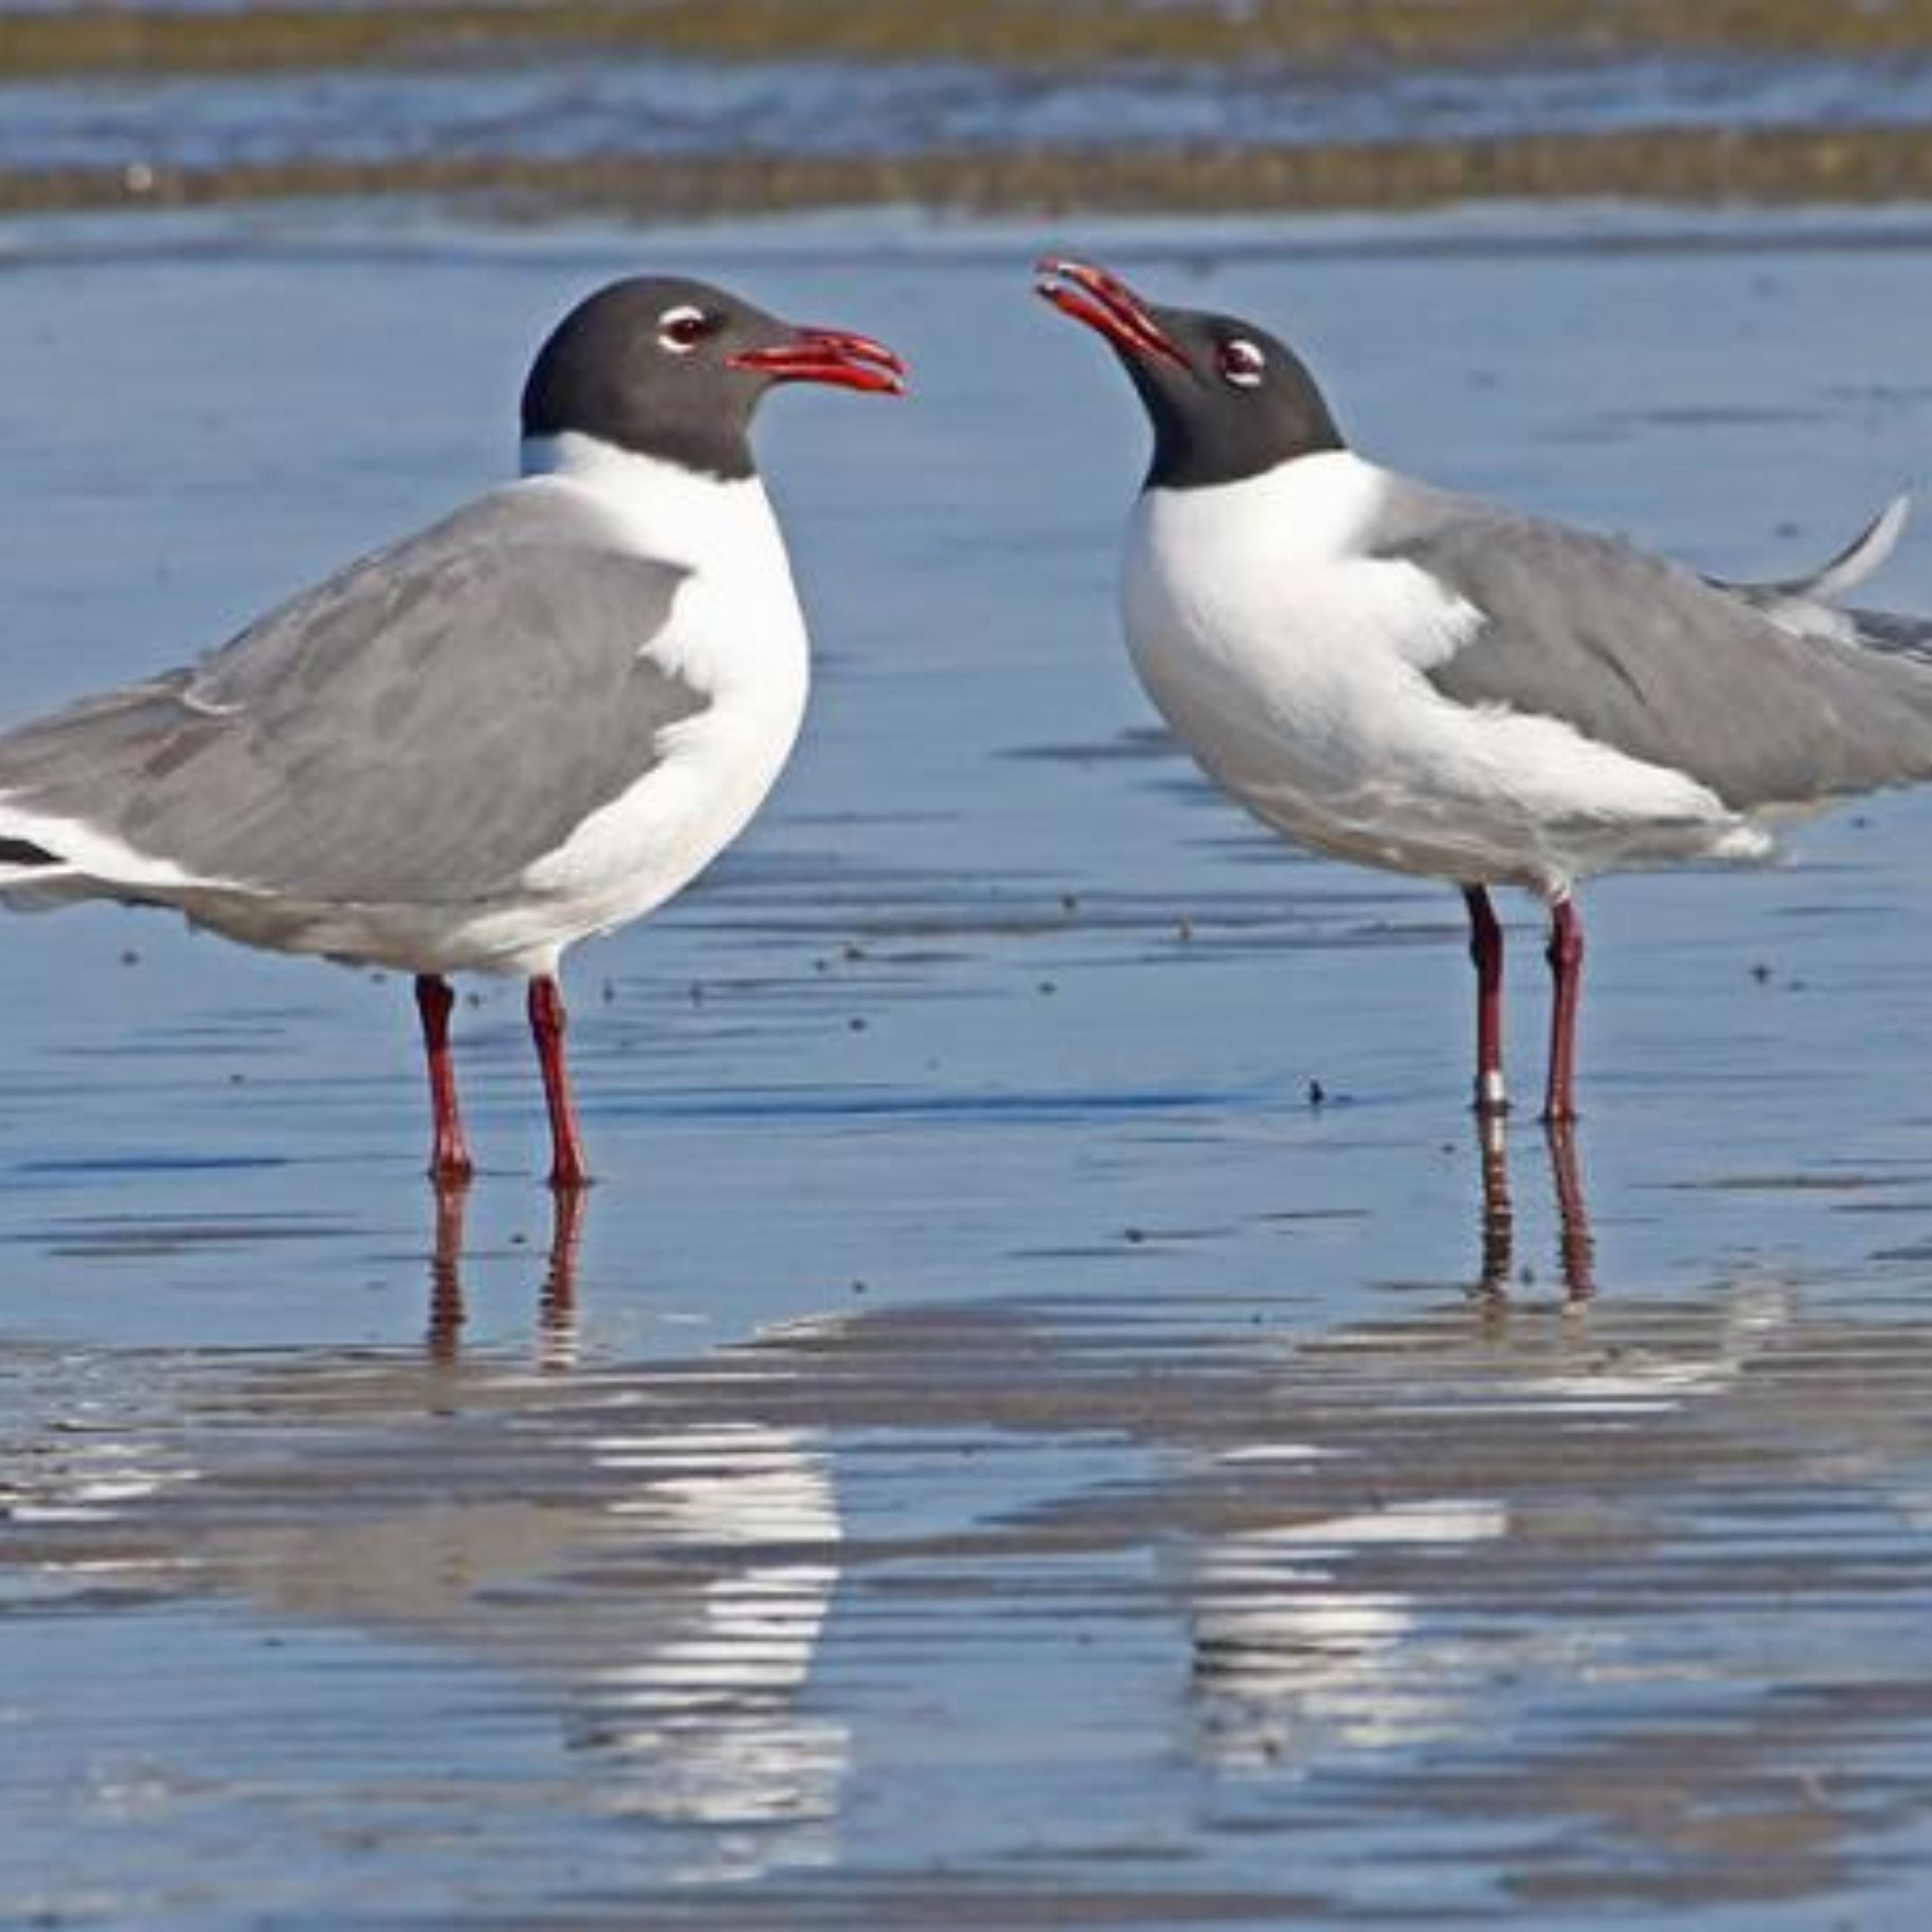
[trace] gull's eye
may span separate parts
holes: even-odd
[[[1218,367],[1224,378],[1235,386],[1250,388],[1258,386],[1262,381],[1267,364],[1266,355],[1255,343],[1243,338],[1233,338],[1220,344],[1218,352]]]
[[[680,305],[665,311],[659,318],[658,340],[665,348],[677,354],[687,354],[716,327],[716,319],[695,306]]]

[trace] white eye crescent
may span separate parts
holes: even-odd
[[[692,305],[678,305],[665,311],[659,318],[658,341],[674,354],[688,354],[713,329],[713,319],[701,309]]]
[[[1249,388],[1258,387],[1262,383],[1267,366],[1267,357],[1258,346],[1245,338],[1233,338],[1220,344],[1218,354],[1218,367],[1224,378],[1235,386]]]

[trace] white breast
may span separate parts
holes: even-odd
[[[1552,718],[1460,707],[1441,697],[1422,674],[1473,638],[1484,615],[1411,563],[1373,554],[1372,530],[1392,479],[1346,450],[1298,458],[1258,477],[1216,487],[1145,491],[1130,528],[1123,580],[1123,624],[1142,682],[1177,733],[1221,786],[1279,832],[1340,858],[1473,883],[1514,881],[1552,894],[1598,867],[1707,851],[1737,824],[1711,793],[1682,775],[1627,758]]]
[[[514,952],[517,970],[547,970],[564,945],[646,914],[687,884],[742,831],[778,776],[801,727],[809,686],[809,642],[783,540],[764,489],[756,477],[725,481],[568,436],[552,444],[555,486],[587,493],[623,548],[687,570],[665,627],[645,646],[651,658],[709,698],[707,708],[669,728],[657,763],[624,792],[586,819],[562,848],[525,874],[530,902],[500,914],[490,944]]]

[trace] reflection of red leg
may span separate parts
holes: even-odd
[[[466,1182],[438,1182],[436,1190],[435,1248],[431,1261],[431,1300],[428,1341],[430,1356],[438,1361],[452,1362],[457,1359],[464,1311],[460,1276],[468,1186]]]
[[[1572,1126],[1566,1123],[1551,1124],[1546,1131],[1559,1216],[1561,1270],[1570,1301],[1584,1301],[1595,1295],[1594,1245]]]
[[[429,1174],[441,1185],[460,1184],[470,1180],[474,1171],[460,1119],[448,1037],[448,1023],[454,998],[447,981],[436,975],[419,975],[414,983],[422,1030],[433,1110],[433,1145]]]
[[[577,1189],[588,1184],[589,1176],[573,1108],[564,1052],[566,1015],[558,984],[553,976],[546,975],[531,979],[529,994],[529,1018],[543,1075],[552,1139],[553,1160],[549,1181],[554,1189]]]
[[[1497,1116],[1507,1112],[1508,1105],[1502,1065],[1502,992],[1504,949],[1503,933],[1486,889],[1479,885],[1462,888],[1470,928],[1470,953],[1477,973],[1477,1069],[1473,1107],[1479,1116]]]
[[[588,1190],[580,1186],[558,1186],[554,1192],[554,1215],[550,1253],[541,1296],[541,1326],[555,1351],[559,1364],[569,1358],[563,1352],[572,1341],[575,1318],[576,1272]]]
[[[1484,1293],[1496,1298],[1506,1294],[1513,1264],[1514,1221],[1507,1161],[1506,1129],[1501,1115],[1489,1115],[1479,1121],[1479,1134],[1483,1201],[1481,1225],[1482,1274],[1480,1286]]]
[[[1553,906],[1550,938],[1546,954],[1553,979],[1550,1045],[1543,1120],[1547,1123],[1566,1124],[1577,1117],[1573,1094],[1576,1022],[1584,948],[1583,929],[1572,902],[1565,897]]]

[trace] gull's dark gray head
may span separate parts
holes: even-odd
[[[1233,482],[1264,472],[1294,457],[1345,446],[1324,399],[1301,359],[1274,335],[1237,318],[1147,303],[1120,279],[1094,265],[1055,258],[1039,264],[1036,288],[1044,300],[1102,335],[1114,349],[1141,397],[1154,428],[1155,445],[1148,486],[1182,487]]]
[[[748,428],[759,397],[775,382],[813,381],[872,392],[902,394],[904,366],[893,352],[869,338],[842,331],[793,326],[710,284],[674,276],[639,276],[614,283],[586,299],[558,325],[535,359],[521,397],[522,433],[527,439],[573,432],[722,478],[741,478],[754,472]]]

